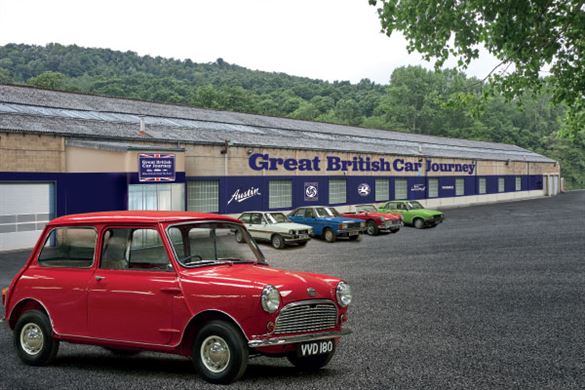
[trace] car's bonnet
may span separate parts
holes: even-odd
[[[263,287],[269,284],[278,288],[284,303],[296,300],[327,298],[325,299],[335,299],[335,288],[340,279],[331,276],[301,272],[294,272],[265,266],[249,264],[236,264],[205,267],[182,271],[183,286],[188,289],[190,285],[200,291],[221,289],[224,294],[229,290],[242,294],[259,295]],[[315,295],[309,295],[308,288],[314,289]]]

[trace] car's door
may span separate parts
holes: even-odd
[[[296,210],[288,216],[288,219],[293,222],[297,223],[311,225],[308,223],[306,223],[305,218],[305,208],[301,208]]]
[[[172,268],[158,229],[154,226],[117,227],[113,226],[102,230],[102,243],[99,267],[95,271],[94,277],[90,280],[88,292],[88,319],[90,335],[97,338],[149,344],[166,345],[176,340],[181,331],[173,326],[173,300],[182,296],[176,273]]]

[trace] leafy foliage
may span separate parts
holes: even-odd
[[[585,187],[585,111],[566,110],[563,105],[553,105],[553,91],[556,86],[543,79],[543,87],[538,94],[526,94],[510,102],[497,88],[481,88],[477,80],[451,69],[431,71],[413,66],[394,69],[388,85],[380,85],[365,79],[354,85],[346,81],[328,82],[278,73],[252,71],[219,59],[215,63],[200,64],[189,61],[137,55],[132,52],[123,53],[105,49],[91,49],[53,44],[44,47],[9,44],[0,48],[0,83],[25,83],[39,87],[138,99],[268,115],[444,136],[515,144],[559,160],[569,188]]]

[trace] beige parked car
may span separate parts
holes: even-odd
[[[252,237],[259,241],[269,241],[274,248],[281,249],[290,244],[296,244],[303,246],[311,239],[312,231],[311,226],[290,222],[283,213],[277,212],[250,211],[242,214],[237,218],[244,223]],[[236,235],[236,240],[243,241],[243,237]]]

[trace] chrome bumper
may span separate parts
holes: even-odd
[[[326,339],[336,338],[347,335],[353,332],[349,329],[343,329],[339,331],[311,334],[269,338],[269,339],[256,340],[252,340],[248,342],[248,347],[253,348],[266,347],[300,343]]]

